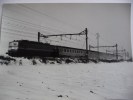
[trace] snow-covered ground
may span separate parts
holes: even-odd
[[[0,66],[0,100],[100,100],[117,99],[121,100],[122,99],[126,99],[133,100],[133,63],[129,62],[124,62],[120,63],[104,63],[96,64],[92,63],[86,64],[42,64],[40,63],[36,65],[24,65],[18,66],[20,65],[11,65],[5,66],[7,65]]]

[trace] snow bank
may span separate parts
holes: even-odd
[[[132,79],[133,73],[133,63],[129,63],[126,62],[122,63],[113,63],[109,64],[105,63],[97,64],[92,63],[90,64],[44,64],[38,64],[34,66],[32,65],[4,66],[0,66],[0,100],[97,100],[118,99],[133,99],[131,94],[133,93],[133,77]],[[24,59],[26,60],[23,61],[30,64],[29,60]]]

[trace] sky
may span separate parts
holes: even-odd
[[[1,46],[3,50],[3,51],[7,51],[8,47],[8,42],[10,41],[22,39],[37,41],[37,33],[40,32],[45,35],[58,34],[74,33],[78,33],[82,31],[86,28],[88,29],[88,44],[91,45],[96,46],[97,44],[96,33],[99,33],[100,37],[99,40],[99,44],[102,46],[112,46],[116,44],[117,42],[118,46],[119,51],[120,50],[125,49],[127,50],[131,56],[131,42],[130,21],[130,4],[110,4],[105,3],[103,4],[89,4],[80,3],[78,4],[74,3],[66,4],[57,3],[55,4],[5,4],[3,7],[2,25],[1,34]],[[78,48],[85,48],[85,36],[78,36],[72,37],[71,41],[69,36],[65,37],[62,37],[62,41],[60,37],[52,37],[46,40],[45,41],[42,37],[41,42],[46,42],[46,41],[52,44],[67,46]],[[100,51],[110,50],[111,51],[115,50],[115,48],[101,48]]]

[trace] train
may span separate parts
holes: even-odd
[[[75,58],[82,59],[86,58],[86,53],[87,51],[84,49],[82,49],[70,47],[56,45],[52,45],[48,43],[37,42],[33,41],[25,40],[16,40],[9,42],[9,48],[7,53],[9,53],[7,54],[13,57],[38,57],[42,58],[45,57],[62,58]],[[98,56],[100,60],[116,60],[116,55],[107,53],[94,51],[90,50],[88,50],[88,55],[87,54],[88,59],[95,60],[99,59],[98,58]]]

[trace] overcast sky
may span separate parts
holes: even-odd
[[[37,32],[39,31],[45,35],[50,34],[58,34],[73,33],[77,33],[82,31],[86,28],[88,28],[89,45],[93,45],[96,46],[96,33],[100,33],[100,45],[113,45],[118,44],[118,49],[126,49],[131,55],[131,45],[130,18],[130,4],[6,4],[3,8],[2,26],[1,33],[2,34],[1,41],[1,45],[4,51],[8,48],[8,42],[13,40],[16,39],[26,39],[30,40],[37,41]],[[73,36],[71,41],[69,36],[67,37],[63,37],[62,40],[58,37],[48,38],[51,39],[46,41],[48,41],[52,44],[62,45],[66,46],[82,48],[85,48],[85,36],[79,37],[80,36],[74,37]],[[111,50],[114,48],[106,48],[106,49]],[[45,41],[42,38],[41,41]],[[101,49],[101,51],[105,50],[105,49]]]

